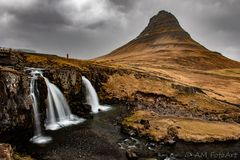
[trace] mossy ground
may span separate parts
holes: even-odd
[[[163,141],[167,139],[178,139],[189,142],[210,142],[219,141],[236,140],[240,139],[240,125],[236,123],[229,123],[213,121],[208,121],[191,118],[181,118],[166,116],[161,116],[153,112],[145,110],[140,110],[142,111],[137,111],[133,113],[130,117],[125,118],[122,123],[126,127],[136,130],[140,136],[147,136],[156,141]],[[145,128],[143,124],[139,123],[144,120],[149,122],[150,126],[149,128]]]

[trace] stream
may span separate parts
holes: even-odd
[[[134,159],[163,160],[203,160],[207,159],[212,160],[216,159],[223,160],[238,160],[240,157],[240,142],[234,142],[216,143],[208,144],[195,144],[182,142],[178,142],[173,145],[159,144],[134,137],[131,137],[120,132],[120,126],[116,123],[121,114],[126,113],[127,110],[125,106],[117,105],[107,112],[102,112],[93,115],[93,118],[87,120],[83,123],[75,126],[68,127],[55,131],[45,131],[45,135],[51,136],[54,140],[48,144],[40,145],[32,144],[29,140],[33,133],[20,132],[15,136],[11,136],[7,141],[11,143],[15,149],[20,153],[24,153],[32,156],[33,158],[47,160],[77,160],[81,159],[92,160],[127,160],[126,151],[131,154],[136,154],[137,158]]]

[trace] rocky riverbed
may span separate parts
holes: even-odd
[[[14,135],[6,137],[6,141],[11,143],[14,150],[20,153],[24,157],[30,159],[58,160],[71,159],[75,160],[80,159],[89,159],[104,160],[109,159],[113,160],[138,159],[147,160],[151,159],[170,160],[179,160],[196,159],[200,160],[211,159],[238,159],[240,156],[239,148],[240,144],[239,142],[215,143],[209,144],[198,144],[188,143],[180,141],[173,144],[165,143],[159,143],[139,137],[135,135],[130,136],[121,132],[121,128],[118,123],[122,116],[128,112],[127,107],[122,105],[114,105],[110,111],[97,114],[99,115],[94,115],[92,119],[88,119],[85,123],[79,125],[66,128],[52,132],[46,132],[45,134],[53,136],[53,140],[51,143],[44,145],[35,145],[29,142],[30,134],[24,131]]]

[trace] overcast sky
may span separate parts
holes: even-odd
[[[38,52],[42,52],[61,55],[68,53],[73,57],[84,59],[89,58],[93,58],[108,53],[124,44],[134,38],[145,28],[148,23],[150,18],[161,10],[169,11],[177,17],[182,27],[196,40],[211,50],[220,52],[226,56],[236,60],[240,60],[240,19],[240,0],[145,0],[0,0],[0,46],[33,49]]]

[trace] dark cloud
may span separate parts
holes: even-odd
[[[68,52],[71,55],[78,58],[93,58],[107,53],[134,38],[142,31],[147,24],[150,18],[160,10],[166,10],[171,12],[178,18],[180,23],[191,35],[195,39],[211,50],[216,50],[229,57],[240,60],[240,48],[238,43],[240,40],[240,21],[238,20],[240,16],[240,0],[203,0],[199,1],[191,0],[186,0],[179,2],[179,0],[120,0],[33,0],[26,0],[22,1],[16,0],[0,0],[0,46],[35,49],[40,52],[54,53],[64,55]]]
[[[13,13],[17,19],[15,25],[16,26],[20,29],[23,29],[28,31],[30,28],[30,31],[52,30],[56,30],[60,28],[65,26],[70,25],[70,22],[66,19],[60,14],[55,10],[51,10],[50,8],[43,6],[38,6],[41,8],[35,7],[37,8],[32,8],[23,12],[17,11]]]
[[[131,11],[137,4],[138,0],[110,0],[110,1],[112,4],[117,6],[119,10],[120,9],[122,12],[126,12],[124,13]]]
[[[10,8],[5,11],[9,14],[14,16],[15,18],[14,24],[11,24],[17,27],[15,28],[28,30],[29,29],[32,31],[37,30],[48,29],[52,29],[52,28],[56,29],[67,25],[71,25],[70,21],[63,16],[55,7],[56,3],[55,0],[49,1],[51,0],[46,0],[42,1],[37,1],[32,5],[23,9],[14,8]]]

